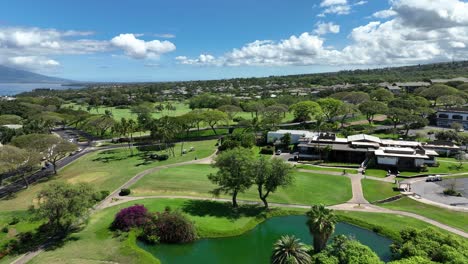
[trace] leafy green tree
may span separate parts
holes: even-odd
[[[270,159],[261,157],[252,162],[250,171],[257,187],[258,193],[260,198],[264,204],[265,208],[268,208],[267,198],[269,194],[275,192],[278,187],[285,187],[290,185],[293,181],[293,177],[291,173],[292,169],[291,166],[281,159],[276,158]]]
[[[37,195],[38,207],[35,211],[36,216],[40,219],[48,219],[48,225],[56,232],[68,232],[75,222],[86,215],[95,202],[95,191],[88,183],[82,183],[75,185],[60,182],[58,183],[52,183]]]
[[[317,254],[312,257],[312,263],[342,264],[383,264],[383,263],[376,254],[368,247],[362,244],[358,241],[347,237],[343,235],[335,236],[330,244],[324,250]]]
[[[271,264],[311,264],[311,258],[308,252],[308,248],[305,244],[301,243],[299,239],[293,236],[283,236],[275,242],[271,258]]]
[[[204,111],[203,114],[203,121],[207,123],[211,128],[215,134],[216,136],[217,134],[215,127],[219,122],[227,120],[228,116],[223,112],[215,109],[216,110],[212,110]]]
[[[238,113],[242,112],[242,110],[240,107],[232,105],[223,105],[218,108],[219,111],[226,113],[227,116],[229,120],[233,120]]]
[[[463,97],[455,95],[445,95],[437,98],[437,101],[441,104],[447,108],[456,106],[460,106],[464,105],[466,101],[465,100]]]
[[[32,169],[40,163],[40,156],[37,152],[29,150],[21,149],[17,147],[9,145],[2,145],[0,148],[0,174],[9,173],[19,174],[24,181],[27,188],[29,187],[29,183],[26,177],[26,173],[33,170]],[[2,176],[0,175],[0,187],[2,184]]]
[[[361,104],[370,100],[370,95],[364,92],[348,92],[342,99],[342,100],[351,104],[357,105]]]
[[[391,108],[389,108],[386,114],[387,114],[387,118],[393,123],[394,130],[400,123],[401,125],[401,120],[405,118],[407,116],[411,114],[411,112],[410,111],[403,108],[399,108],[393,107]]]
[[[57,161],[67,156],[71,152],[75,151],[77,149],[76,145],[54,135],[48,134],[30,134],[16,137],[12,140],[12,144],[20,148],[36,151],[43,157],[53,165],[54,174],[57,174],[57,170],[56,165]]]
[[[313,237],[313,244],[315,253],[320,253],[325,247],[328,240],[335,230],[335,226],[337,222],[337,219],[333,211],[333,210],[328,209],[323,205],[313,205],[310,211],[307,212],[306,215],[308,217],[307,224],[310,233]]]
[[[22,120],[23,119],[19,116],[15,115],[11,115],[7,114],[8,115],[0,115],[0,126],[4,125],[15,124],[21,124]]]
[[[237,148],[231,150],[227,150],[218,155],[215,159],[214,167],[220,169],[214,174],[209,174],[208,179],[213,183],[218,185],[219,187],[213,190],[214,195],[218,195],[224,193],[232,195],[232,204],[234,208],[238,208],[237,199],[237,195],[244,192],[252,186],[253,182],[252,173],[250,173],[251,163],[253,159],[251,149]]]
[[[256,118],[258,118],[259,113],[260,113],[265,109],[265,105],[261,102],[255,101],[250,101],[252,102],[247,102],[244,106],[244,110],[247,112],[251,112],[252,118],[254,117],[254,113]]]
[[[300,121],[301,122],[310,120],[317,116],[322,115],[322,111],[320,105],[315,102],[311,101],[302,101],[292,105],[290,108],[291,111],[293,111],[295,118],[296,121]]]
[[[321,108],[323,113],[326,118],[328,122],[332,122],[334,117],[337,117],[340,113],[341,108],[344,103],[342,101],[332,98],[322,98],[317,101]]]
[[[409,259],[416,260],[421,258],[426,260],[417,263],[432,263],[428,261],[432,261],[438,263],[465,263],[468,258],[468,243],[463,239],[447,234],[443,234],[431,228],[428,228],[423,230],[407,229],[402,230],[400,233],[401,240],[396,241],[392,244],[391,249],[394,259],[399,260]],[[408,262],[400,261],[399,263],[414,263],[416,262]]]
[[[340,125],[341,123],[341,128],[343,128],[346,121],[349,117],[354,116],[354,115],[359,113],[359,109],[355,105],[347,103],[343,103],[345,104],[342,104],[339,110],[340,115],[341,113]]]
[[[384,88],[378,88],[380,89],[373,90],[370,94],[370,98],[373,100],[383,102],[390,102],[394,97],[393,93]]]
[[[387,106],[383,103],[381,102],[369,101],[363,103],[359,106],[359,110],[364,114],[366,115],[366,119],[368,120],[369,124],[372,124],[375,115],[378,114],[382,114],[386,112],[387,110]]]
[[[433,105],[436,106],[439,97],[451,95],[456,95],[460,93],[460,91],[452,87],[442,84],[434,84],[428,88],[421,91],[419,95],[429,100],[433,100],[434,101]]]

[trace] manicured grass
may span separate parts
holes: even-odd
[[[336,162],[327,162],[329,161],[320,163],[320,165],[327,166],[335,166],[346,167],[359,168],[360,166],[360,164],[358,163],[352,163]]]
[[[175,149],[176,157],[171,157],[165,161],[147,161],[144,159],[143,152],[135,151],[135,155],[131,157],[128,148],[124,148],[94,152],[82,157],[60,171],[58,175],[51,178],[48,182],[61,181],[65,181],[70,183],[87,182],[91,184],[98,190],[107,190],[112,192],[138,173],[147,169],[154,167],[193,160],[197,157],[199,159],[209,156],[214,152],[216,140],[185,142],[184,148],[189,149],[192,145],[196,150],[181,156],[180,153],[181,143],[176,144]],[[0,200],[0,211],[17,210],[25,210],[31,205],[38,192],[43,189],[47,183],[40,183],[32,186],[28,189],[17,193],[15,198],[8,200]],[[166,153],[162,151],[158,153]]]
[[[132,195],[140,196],[157,195],[187,195],[201,197],[212,197],[211,191],[217,187],[209,181],[207,177],[208,173],[215,173],[217,170],[209,165],[197,164],[183,166],[161,170],[155,173],[147,175],[131,187],[132,191]],[[315,174],[303,172],[294,172],[295,180],[294,184],[286,188],[280,188],[274,193],[270,194],[269,201],[272,202],[298,204],[312,204],[321,203],[329,205],[341,203],[345,202],[352,197],[350,182],[348,178],[339,176]],[[257,192],[254,186],[245,193],[240,193],[237,199],[252,200],[259,201]],[[220,197],[231,198],[227,194]]]
[[[92,108],[88,113],[95,114],[104,114],[106,109],[112,113],[114,119],[119,120],[122,118],[131,119],[136,119],[137,115],[131,112],[130,108],[123,108],[109,107],[101,106],[97,108]],[[151,115],[155,118],[159,118],[163,116],[178,116],[182,115],[191,111],[187,104],[183,102],[171,102],[173,106],[175,106],[177,110],[173,111],[164,110],[160,112],[155,112]],[[71,103],[64,106],[66,107],[71,106],[75,109],[80,109],[87,111],[87,106],[82,106],[75,104]],[[158,103],[153,104],[157,105]]]
[[[412,212],[432,219],[453,227],[457,228],[466,232],[468,232],[468,213],[452,211],[447,209],[441,208],[435,206],[429,205],[415,201],[409,198],[405,197],[405,198],[389,203],[381,204],[381,206],[391,209]]]
[[[297,168],[309,170],[320,171],[324,171],[337,172],[342,173],[344,169],[342,168],[333,168],[317,166],[310,165],[304,164],[301,164],[296,166],[296,168]],[[357,170],[353,169],[345,169],[347,173],[352,174],[357,174],[358,172]]]
[[[387,171],[380,169],[366,168],[365,173],[365,175],[376,177],[383,178],[387,177]]]
[[[174,210],[178,209],[185,213],[194,223],[200,238],[239,235],[253,228],[269,216],[278,215],[284,215],[294,213],[277,209],[268,214],[263,213],[261,209],[250,206],[243,206],[234,214],[229,204],[206,201],[193,201],[181,199],[148,199],[127,203],[108,208],[93,215],[87,227],[82,231],[73,235],[71,241],[66,242],[64,246],[53,251],[46,251],[34,258],[30,263],[101,263],[105,262],[114,263],[159,263],[156,259],[136,246],[133,233],[129,238],[121,237],[113,237],[113,233],[108,229],[115,215],[120,209],[135,204],[143,204],[151,211],[163,211],[166,206],[170,206]]]
[[[392,190],[395,185],[395,184],[384,182],[366,179],[362,179],[362,181],[361,181],[365,199],[369,201],[370,202],[372,202],[385,199],[399,194],[400,192]]]
[[[402,176],[413,176],[421,174],[448,174],[463,173],[467,173],[468,171],[468,165],[465,165],[460,168],[457,163],[447,162],[447,160],[441,160],[438,167],[428,167],[428,171],[426,172],[406,172],[404,171],[399,174]]]
[[[427,223],[414,218],[404,216],[381,213],[360,212],[354,211],[335,211],[340,221],[347,222],[373,231],[397,241],[400,240],[399,232],[407,228],[424,229],[429,227],[442,233],[457,236],[447,231],[431,225]]]
[[[0,248],[9,240],[13,238],[17,234],[23,232],[31,231],[38,227],[41,222],[33,220],[30,214],[26,211],[6,211],[4,212],[0,212]],[[15,217],[20,222],[13,224],[12,221]],[[6,228],[4,227],[8,228],[8,232],[6,233],[1,229]]]

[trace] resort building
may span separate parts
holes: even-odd
[[[364,134],[360,134],[341,138],[332,133],[317,133],[311,137],[304,137],[299,140],[297,157],[301,160],[325,160],[337,162],[362,163],[365,165],[370,162],[374,162],[376,167],[391,168],[417,169],[424,165],[433,166],[436,162],[436,158],[439,154],[433,149],[428,149],[420,142],[396,140],[388,140]]]
[[[460,123],[463,127],[464,129],[468,129],[468,109],[457,109],[453,108],[451,109],[439,109],[437,112],[436,116],[436,120],[437,126],[444,127],[449,127],[454,123]]]
[[[275,143],[276,141],[280,141],[282,137],[286,134],[290,134],[291,138],[291,144],[297,144],[301,138],[310,138],[316,135],[317,133],[312,132],[303,130],[278,130],[276,131],[272,131],[268,132],[267,137],[267,142],[270,143]]]

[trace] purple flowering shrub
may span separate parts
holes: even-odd
[[[117,230],[128,231],[134,227],[141,227],[147,223],[150,218],[147,208],[142,205],[135,205],[130,207],[122,209],[117,213],[113,222],[111,226],[112,229]]]

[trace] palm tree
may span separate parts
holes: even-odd
[[[335,225],[337,221],[336,217],[332,210],[328,209],[323,205],[313,205],[310,211],[308,211],[306,215],[308,216],[307,224],[310,233],[313,237],[314,252],[317,253],[324,249],[328,240],[333,233],[335,229]]]
[[[273,252],[271,258],[271,264],[311,264],[311,258],[307,251],[308,251],[307,246],[300,242],[300,240],[293,236],[282,236],[274,245]]]

